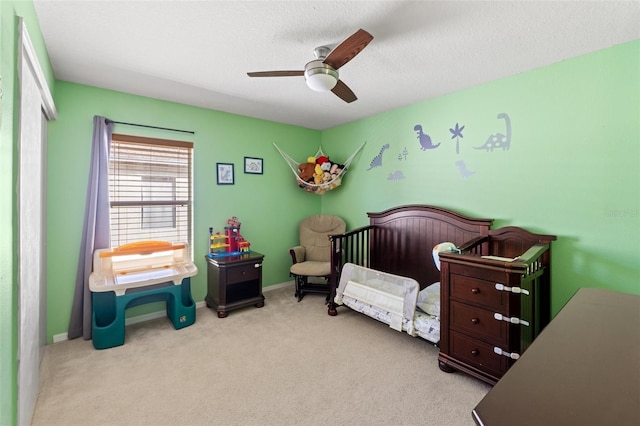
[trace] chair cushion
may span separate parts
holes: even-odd
[[[303,276],[313,276],[320,277],[329,275],[331,270],[330,262],[305,261],[303,262],[297,263],[291,266],[290,271],[291,274]]]
[[[330,242],[327,235],[338,234],[343,234],[346,230],[346,225],[343,219],[337,216],[321,214],[309,217],[305,219],[300,223],[299,230],[300,245],[305,247],[306,252],[305,257],[305,261],[326,262],[330,262]]]

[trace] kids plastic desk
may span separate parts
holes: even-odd
[[[191,296],[190,277],[197,274],[197,268],[190,258],[187,243],[173,243],[162,241],[143,241],[120,246],[112,249],[99,249],[94,252],[92,272],[89,279],[89,286],[92,293],[92,324],[93,344],[96,349],[103,349],[123,345],[125,340],[125,312],[127,308],[153,302],[165,301],[167,315],[177,330],[195,323],[195,304]]]

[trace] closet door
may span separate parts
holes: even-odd
[[[46,249],[45,216],[46,188],[45,182],[46,162],[44,143],[46,136],[46,120],[55,118],[56,111],[48,88],[27,32],[24,22],[20,18],[19,60],[18,65],[20,106],[18,148],[18,198],[17,202],[18,240],[17,244],[18,262],[18,367],[17,425],[26,425],[30,424],[39,390],[40,374],[40,363],[46,341]]]
[[[44,272],[41,263],[41,253],[43,249],[42,210],[42,164],[41,105],[40,94],[32,74],[23,61],[20,85],[20,124],[18,172],[18,295],[19,299],[18,348],[18,424],[29,424],[39,389],[40,341],[40,282]]]
[[[48,122],[45,113],[41,109],[41,178],[40,185],[42,189],[40,198],[41,212],[40,216],[41,222],[41,234],[40,267],[41,273],[39,283],[39,303],[40,333],[39,340],[40,354],[39,358],[42,360],[47,342],[47,293],[46,289],[47,285],[46,273],[47,269],[47,241],[46,237],[47,233],[46,221],[47,215],[47,192],[46,187],[47,165],[47,130]]]

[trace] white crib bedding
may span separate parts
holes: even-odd
[[[379,321],[391,326],[394,319],[394,316],[389,312],[346,295],[343,295],[342,300],[343,304],[356,311],[364,314]],[[413,328],[413,321],[403,317],[401,327],[402,331],[406,332],[412,335],[415,335]]]
[[[440,337],[440,322],[439,318],[417,310],[414,316],[414,327],[416,335],[431,342],[436,344],[439,343]]]
[[[440,341],[440,322],[439,318],[428,314],[416,309],[413,320],[409,321],[407,318],[403,318],[402,325],[402,330],[413,336],[417,336],[436,344]],[[358,312],[362,313],[383,323],[391,326],[392,317],[389,312],[352,298],[348,296],[343,296],[342,300],[345,305]]]

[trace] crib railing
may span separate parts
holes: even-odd
[[[460,252],[472,255],[479,256],[485,255],[489,253],[488,246],[488,237],[484,236],[480,236],[466,242],[458,247],[458,249]]]
[[[370,235],[376,226],[368,225],[348,232],[343,234],[329,236],[331,243],[331,274],[329,282],[330,288],[328,311],[329,315],[333,316],[337,315],[336,304],[334,300],[340,279],[342,268],[345,263],[350,263],[362,266],[367,267],[371,264],[370,253]]]

